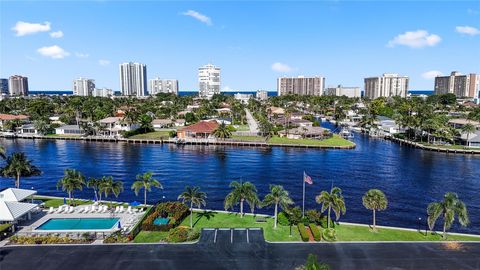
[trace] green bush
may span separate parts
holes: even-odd
[[[317,226],[316,224],[312,223],[311,224],[310,222],[309,227],[312,233],[313,237],[315,241],[321,241],[322,236],[321,232]]]
[[[22,245],[23,244],[69,244],[86,243],[90,243],[83,239],[75,239],[67,237],[63,237],[54,235],[32,236],[20,236],[14,235],[9,239],[11,243]]]
[[[325,239],[327,241],[332,242],[336,241],[336,230],[331,228],[329,229],[324,229],[322,235],[324,240]]]
[[[166,238],[166,241],[176,243],[190,241],[192,241],[199,238],[199,233],[197,230],[186,227],[179,226],[181,227],[177,227],[170,230]]]
[[[307,210],[305,213],[305,217],[307,218],[309,223],[321,224],[320,223],[320,221],[322,216],[320,212],[316,210],[312,209],[311,210]]]
[[[309,241],[309,236],[304,224],[302,223],[301,223],[297,224],[297,225],[302,241],[307,242]]]
[[[127,243],[131,241],[130,237],[128,235],[124,235],[119,231],[113,233],[106,238],[104,239],[103,243]]]
[[[286,226],[290,225],[289,222],[288,218],[285,212],[284,213],[283,211],[278,214],[277,219],[278,224],[283,225],[281,226]]]
[[[328,225],[328,219],[326,215],[322,215],[320,219],[317,224],[318,224],[323,228],[328,228],[327,223]],[[334,228],[335,227],[335,223],[332,218],[330,221],[330,228]]]
[[[169,137],[171,138],[175,138],[177,135],[177,131],[173,130],[169,131]]]

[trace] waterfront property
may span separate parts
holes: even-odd
[[[21,115],[4,114],[0,114],[0,129],[4,129],[5,127],[5,123],[11,121],[28,121],[30,116],[24,115],[19,114]]]
[[[117,137],[121,135],[121,132],[134,130],[140,127],[138,124],[134,123],[130,123],[127,121],[125,121],[123,117],[109,117],[99,120],[100,125],[102,126],[101,133],[103,136],[112,137]]]
[[[182,139],[203,139],[214,138],[213,136],[213,132],[218,128],[219,124],[215,121],[200,121],[200,122],[181,128],[177,130],[177,138]]]
[[[57,128],[55,128],[55,134],[59,135],[76,136],[80,136],[84,134],[84,131],[77,125],[64,125]]]
[[[38,205],[33,202],[33,197],[37,192],[33,190],[29,190],[14,188],[9,188],[0,192],[0,223],[8,223],[12,224],[12,231],[14,231],[17,225],[23,221],[30,220],[33,212],[34,212],[38,209]]]

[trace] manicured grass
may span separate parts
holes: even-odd
[[[167,139],[169,138],[169,133],[170,131],[163,130],[161,131],[156,131],[143,134],[140,134],[129,137],[129,139],[150,139],[154,140]]]
[[[195,212],[193,220],[194,228],[199,230],[202,228],[263,228],[265,239],[269,241],[301,241],[299,233],[295,226],[292,227],[292,235],[290,238],[289,233],[290,229],[289,226],[284,226],[278,225],[277,229],[273,228],[274,219],[269,217],[266,218],[266,222],[256,222],[256,217],[250,215],[246,215],[242,218],[238,213],[221,213],[213,211],[209,211],[207,212]],[[181,224],[183,226],[190,226],[190,216],[187,216]]]
[[[237,125],[239,126],[235,129],[238,131],[250,131],[250,129],[248,125]]]
[[[440,234],[433,234],[429,233],[425,236],[425,231],[420,232],[416,231],[411,231],[392,229],[377,228],[377,232],[372,232],[370,227],[341,224],[335,227],[337,234],[337,240],[340,241],[438,241],[443,240]],[[480,237],[448,235],[446,240],[465,241],[480,241]]]
[[[51,137],[66,137],[79,138],[83,135],[76,135],[60,134],[48,134],[44,136]]]
[[[49,207],[58,207],[62,205],[64,205],[64,199],[62,198],[53,198],[39,197],[35,196],[34,199],[43,201],[44,202],[44,206],[48,208]],[[94,202],[87,200],[85,200],[75,199],[75,204],[78,205],[91,204]],[[69,203],[70,202],[67,197],[67,203]]]
[[[232,135],[231,139],[233,139],[239,141],[251,141],[264,142],[265,140],[265,138],[260,136],[246,136]]]
[[[326,139],[322,140],[308,139],[290,139],[285,137],[281,137],[275,136],[269,139],[268,143],[271,144],[280,144],[301,145],[324,146],[353,146],[354,144],[350,141],[343,138],[335,134],[333,137]]]
[[[2,232],[6,230],[12,226],[12,224],[8,223],[4,223],[6,224],[0,224],[0,232]]]
[[[463,145],[447,145],[431,144],[417,142],[425,146],[430,147],[445,149],[453,149],[470,150],[476,150],[480,151],[480,149],[478,148],[471,147],[467,147]]]
[[[164,241],[168,234],[168,232],[154,231],[141,231],[135,238],[133,242],[136,243],[155,243],[159,242]]]

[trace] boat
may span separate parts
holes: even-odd
[[[346,128],[344,128],[340,131],[339,135],[343,137],[344,138],[353,138],[354,136],[352,132]]]

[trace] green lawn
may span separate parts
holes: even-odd
[[[429,233],[426,237],[424,229],[421,234],[417,231],[409,231],[393,229],[389,229],[377,228],[377,232],[371,232],[370,227],[351,225],[341,224],[336,227],[338,241],[437,241],[442,240],[441,234],[433,234]],[[447,237],[448,240],[468,241],[480,241],[480,237],[449,235]]]
[[[231,139],[233,139],[239,141],[244,141],[251,142],[249,141],[264,142],[265,140],[265,138],[260,136],[246,136],[232,135]]]
[[[343,138],[335,134],[333,137],[324,140],[306,139],[291,139],[284,137],[275,136],[269,139],[268,143],[273,144],[282,144],[301,145],[324,146],[352,146],[355,144],[350,141]]]
[[[142,231],[135,237],[134,242],[135,243],[156,243],[162,241],[164,241],[168,234],[168,232],[154,231]]]
[[[145,139],[143,140],[149,139],[153,140],[168,139],[169,137],[169,132],[171,131],[162,130],[164,131],[156,131],[143,134],[140,134],[129,137],[128,139]]]
[[[213,211],[211,211],[204,215],[204,212],[194,213],[193,223],[195,229],[208,228],[263,228],[265,239],[269,241],[301,241],[297,227],[292,227],[292,237],[289,236],[289,226],[284,226],[278,225],[277,229],[273,229],[273,218],[266,218],[266,222],[260,223],[255,222],[256,217],[250,215],[246,215],[242,218],[239,214],[233,213],[220,213]],[[181,225],[184,226],[190,226],[190,215],[184,219]]]
[[[431,144],[417,142],[423,145],[428,147],[432,147],[444,149],[453,149],[470,150],[480,150],[480,149],[471,147],[467,147],[463,145],[449,145]]]
[[[12,224],[8,223],[4,223],[6,224],[0,224],[0,232],[2,232],[6,230],[12,226]]]
[[[74,138],[79,138],[83,135],[78,134],[80,135],[76,135],[60,134],[48,134],[44,136],[51,137],[64,137],[71,138],[69,137]]]
[[[35,196],[34,199],[43,201],[46,208],[51,207],[58,207],[64,204],[64,199],[62,198],[50,198],[38,196]],[[85,200],[75,199],[75,202],[77,205],[92,204],[93,202],[89,200]],[[67,199],[67,204],[69,201],[67,197]]]

